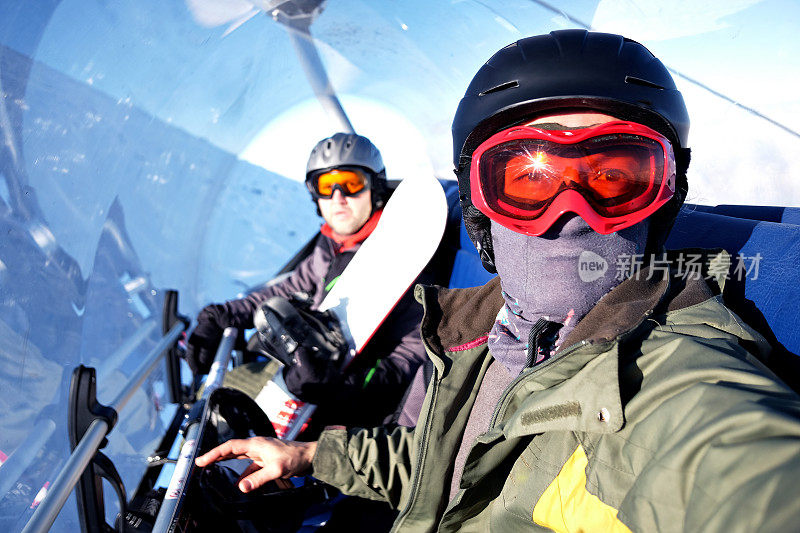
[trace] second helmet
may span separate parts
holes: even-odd
[[[356,166],[365,169],[370,177],[370,188],[372,192],[373,209],[380,209],[386,201],[387,187],[385,168],[380,152],[368,138],[354,133],[337,133],[332,136],[319,141],[312,150],[307,164],[306,175],[306,185],[309,186],[309,179],[312,173],[344,166]]]

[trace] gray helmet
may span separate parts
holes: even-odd
[[[332,136],[318,142],[312,150],[308,160],[306,173],[342,166],[357,166],[366,168],[374,174],[382,173],[385,169],[380,152],[368,138],[355,134],[337,133]]]
[[[388,189],[385,174],[385,167],[380,152],[368,138],[354,133],[337,133],[332,136],[319,141],[312,150],[307,164],[306,175],[306,184],[313,196],[310,180],[312,175],[321,171],[347,166],[358,167],[366,171],[369,177],[372,196],[373,209],[379,209],[384,205]]]

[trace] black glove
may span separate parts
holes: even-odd
[[[215,356],[223,334],[224,328],[228,326],[230,321],[222,305],[212,304],[202,309],[197,318],[197,325],[188,339],[185,358],[193,373],[197,375],[208,373]]]
[[[301,344],[293,353],[293,362],[285,367],[283,371],[283,377],[289,391],[303,401],[316,404],[335,398],[335,391],[342,386],[343,380],[340,360],[333,360]]]

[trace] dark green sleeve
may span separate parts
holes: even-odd
[[[702,401],[715,416],[702,417],[685,438],[687,449],[699,452],[694,459],[695,466],[689,488],[685,528],[697,531],[790,531],[800,527],[800,513],[798,480],[800,476],[800,400],[791,390],[780,391],[777,384],[768,383],[769,376],[764,376],[763,383],[729,383],[721,382],[711,386],[701,396]],[[703,442],[703,447],[692,447],[695,442]],[[727,388],[728,394],[718,393]]]
[[[399,507],[403,496],[410,484],[411,474],[411,463],[414,429],[405,427],[380,427],[369,429],[352,429],[336,428],[324,430],[319,439],[317,449],[313,462],[313,476],[340,489],[344,494],[385,501],[395,508]]]

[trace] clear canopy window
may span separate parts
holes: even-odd
[[[330,111],[333,94],[354,130],[371,138],[384,155],[389,180],[424,174],[453,178],[450,126],[455,108],[473,74],[495,50],[525,36],[576,27],[624,34],[647,45],[672,71],[692,116],[689,202],[709,204],[799,205],[800,193],[800,41],[796,36],[800,5],[793,2],[756,0],[659,3],[649,1],[593,0],[543,2],[524,0],[335,0],[295,3],[314,5],[307,23],[318,62],[308,60],[308,39],[276,10],[283,2],[275,0],[188,0],[184,2],[59,0],[11,1],[0,9],[0,453],[0,531],[17,531],[25,525],[70,453],[66,427],[66,402],[72,370],[80,364],[97,368],[98,400],[107,403],[160,337],[161,305],[165,289],[179,290],[182,313],[192,316],[206,303],[228,299],[269,278],[319,228],[320,220],[303,184],[307,154],[318,140],[342,129],[342,116]],[[173,412],[166,396],[163,371],[146,380],[124,411],[104,451],[115,463],[129,492],[133,491]],[[76,531],[78,521],[72,496],[55,522],[53,531]],[[131,352],[123,349],[139,336],[145,339]]]

